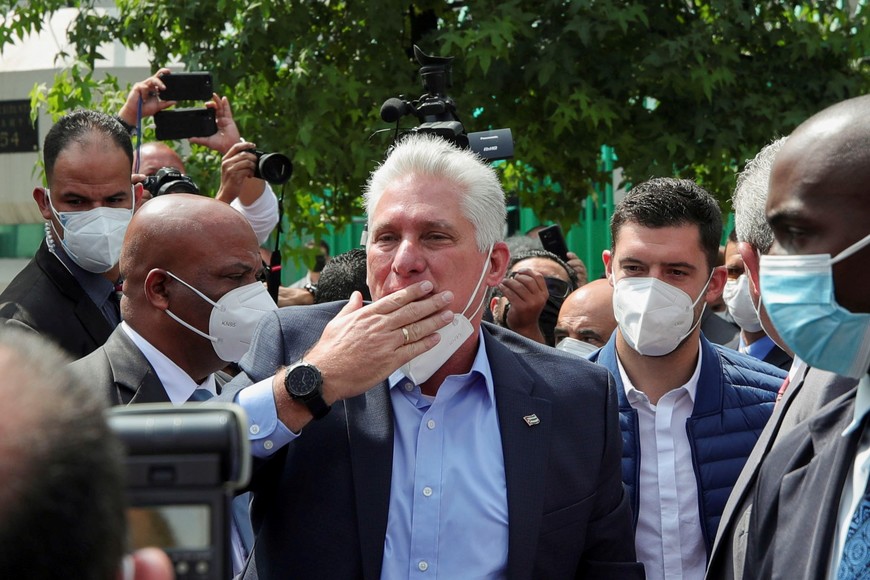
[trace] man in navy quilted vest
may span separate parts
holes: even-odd
[[[638,560],[644,563],[648,580],[669,578],[702,579],[723,507],[745,461],[773,409],[774,400],[785,375],[780,369],[706,340],[698,325],[708,300],[721,293],[727,277],[724,269],[715,267],[723,225],[716,199],[692,181],[660,177],[635,186],[617,207],[611,220],[612,248],[603,254],[607,277],[614,288],[613,305],[618,327],[607,344],[590,358],[608,368],[616,379],[623,441],[623,477],[634,508],[635,540]]]

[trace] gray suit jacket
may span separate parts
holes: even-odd
[[[838,376],[826,371],[808,367],[802,362],[794,380],[786,390],[781,401],[776,404],[772,416],[763,430],[732,491],[722,515],[710,559],[706,576],[709,580],[743,578],[747,536],[759,469],[767,456],[790,431],[828,403],[854,389],[857,384],[856,380]]]
[[[614,382],[605,369],[525,339],[498,327],[485,324],[482,330],[492,370],[503,447],[509,518],[508,578],[642,578],[642,565],[636,564],[629,506],[620,479],[621,440],[618,423]],[[380,578],[390,494],[393,442],[393,418],[389,391],[385,381],[359,396],[337,403],[326,417],[307,426],[302,436],[256,467],[251,487],[254,496],[251,515],[256,535],[255,551],[247,566],[244,578]],[[344,303],[285,308],[266,316],[256,332],[251,350],[240,363],[244,373],[224,388],[223,398],[232,398],[240,387],[271,376],[278,367],[297,361],[319,337],[323,328]],[[534,412],[541,422],[530,428],[522,418]]]
[[[94,386],[105,390],[109,401],[114,405],[122,405],[140,403],[171,402],[155,371],[139,349],[119,325],[109,337],[105,344],[86,357],[71,363],[70,368],[81,373]]]
[[[845,437],[840,434],[852,422],[856,389],[852,389],[826,406],[810,419],[800,424],[771,451],[760,471],[750,521],[744,578],[751,580],[777,578],[814,580],[826,577],[833,543],[839,503],[845,479],[853,462],[861,434],[860,429]]]

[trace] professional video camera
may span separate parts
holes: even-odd
[[[153,545],[162,548],[173,562],[177,580],[225,580],[232,576],[230,544],[231,501],[236,489],[246,486],[250,476],[250,445],[246,435],[247,418],[240,406],[224,403],[206,403],[178,406],[166,402],[110,408],[107,412],[108,423],[126,447],[128,526],[130,550]]]
[[[191,178],[172,167],[163,167],[157,171],[154,175],[147,177],[142,183],[143,187],[151,193],[152,197],[172,193],[183,193],[200,194],[199,188]]]
[[[397,134],[399,121],[403,116],[414,115],[421,123],[411,131],[432,133],[451,141],[464,148],[468,148],[487,160],[507,159],[513,156],[513,141],[510,129],[500,129],[471,133],[467,133],[456,112],[454,100],[445,93],[452,85],[451,73],[453,57],[441,57],[427,55],[414,44],[415,58],[421,66],[419,70],[425,93],[416,101],[408,101],[401,98],[390,98],[381,106],[380,115],[383,121],[390,123],[397,122]]]

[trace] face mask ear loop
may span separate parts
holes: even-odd
[[[204,300],[216,308],[221,308],[218,304],[210,299],[201,292],[186,282],[175,275],[171,271],[166,270],[166,274],[182,284],[191,290]]]
[[[197,329],[188,323],[183,320],[168,309],[167,308],[164,312],[174,320],[183,326],[197,334],[202,337],[212,342],[216,343],[218,339]]]
[[[465,316],[482,284],[485,277],[491,255],[494,248],[494,244],[491,244],[488,251],[487,256],[484,262],[484,266],[478,281],[473,292],[468,301],[468,302],[462,312],[462,315]],[[481,310],[485,301],[485,293],[484,298],[481,300],[479,305],[469,319],[477,315]]]
[[[833,265],[847,258],[860,251],[870,243],[870,234],[853,244],[841,252],[835,257],[831,259],[830,264]]]
[[[706,301],[703,306],[700,314],[697,320],[689,330],[681,337],[680,342],[682,342],[687,337],[698,327],[700,323],[703,318],[703,315],[707,305]],[[707,281],[704,288],[692,305],[693,309],[705,294],[708,288],[715,270],[715,267],[711,272],[710,276]]]

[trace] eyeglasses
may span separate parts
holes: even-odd
[[[549,295],[554,298],[564,298],[569,294],[570,288],[570,284],[564,280],[552,277],[544,277]]]

